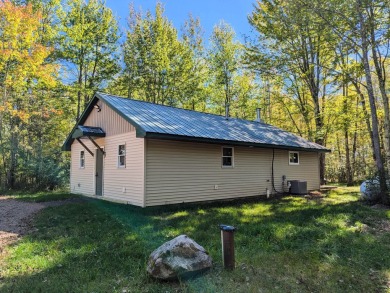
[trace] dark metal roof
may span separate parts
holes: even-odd
[[[320,152],[330,152],[326,148],[313,142],[308,141],[303,138],[268,124],[234,118],[227,119],[223,116],[205,113],[156,104],[142,101],[129,99],[102,93],[96,93],[63,145],[63,150],[69,150],[73,140],[72,136],[79,126],[83,124],[96,103],[99,99],[104,102],[112,109],[135,127],[137,131],[137,137],[168,139],[174,140],[239,145],[295,150],[300,150]]]
[[[141,101],[123,98],[107,94],[97,93],[96,96],[104,101],[119,114],[137,128],[138,136],[172,139],[197,141],[224,142],[257,146],[261,146],[292,149],[303,149],[315,151],[330,151],[324,147],[313,142],[308,141],[303,138],[268,124],[234,118],[227,119],[223,116],[188,110]]]
[[[76,129],[73,131],[72,138],[79,138],[84,136],[97,137],[105,137],[106,134],[105,133],[102,129],[103,128],[98,127],[86,126],[78,125]]]

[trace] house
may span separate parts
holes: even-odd
[[[320,189],[319,168],[319,153],[329,151],[324,147],[260,121],[250,121],[171,107],[99,93],[97,92],[64,143],[63,150],[71,151],[71,171],[70,186],[71,192],[134,205],[143,207],[179,203],[215,200],[254,196],[284,191],[289,180],[306,180],[308,190]]]

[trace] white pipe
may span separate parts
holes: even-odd
[[[256,108],[257,118],[256,116],[256,121],[260,123],[261,121],[261,111],[260,113],[261,109],[262,108]]]

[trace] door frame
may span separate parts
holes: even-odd
[[[101,154],[101,151],[105,149],[103,145],[99,148],[102,149],[100,150],[97,148],[95,148],[94,155],[95,158],[94,163],[94,195],[97,196],[104,196],[104,180],[105,154]],[[97,195],[97,179],[96,175],[97,169],[97,164],[98,154],[99,152],[102,157],[102,172],[101,178],[102,176],[101,183],[101,191],[102,189],[101,195]]]

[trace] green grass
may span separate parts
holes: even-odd
[[[68,192],[63,190],[59,190],[57,191],[41,191],[33,193],[23,192],[17,192],[7,193],[7,195],[9,195],[13,197],[18,200],[30,202],[42,202],[55,201],[71,199],[75,198],[79,198],[81,197],[75,194],[71,194]]]
[[[282,199],[258,202],[250,201],[170,206],[144,209],[101,201],[91,201],[44,209],[33,222],[36,230],[9,248],[0,268],[0,292],[7,292],[318,292],[390,292],[388,286],[390,279],[390,233],[379,229],[390,220],[390,212],[385,210],[375,210],[359,202],[357,188],[339,188],[329,193],[325,199],[309,200],[298,197],[286,197]],[[152,279],[145,272],[146,262],[151,251],[179,234],[186,234],[206,248],[214,260],[214,268],[207,273],[195,279],[181,282],[159,282]],[[222,265],[219,223],[235,225],[238,229],[235,235],[236,251],[236,270],[230,272],[223,269]]]

